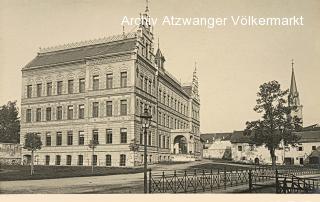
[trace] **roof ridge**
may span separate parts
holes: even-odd
[[[122,34],[114,35],[107,37],[99,38],[91,40],[88,40],[77,42],[68,43],[60,45],[43,48],[40,48],[39,53],[46,53],[58,51],[75,48],[82,47],[86,46],[99,44],[116,41],[125,39],[132,38],[136,37],[136,32],[130,32],[124,35]]]

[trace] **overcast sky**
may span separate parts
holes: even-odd
[[[275,1],[266,0],[252,1],[175,0],[151,0],[149,7],[151,16],[161,19],[165,16],[188,17],[227,17],[234,16],[281,17],[304,16],[304,26],[288,27],[274,27],[260,26],[248,27],[234,26],[230,23],[226,26],[210,29],[206,27],[188,26],[182,27],[157,25],[154,30],[156,38],[160,37],[160,46],[166,59],[165,68],[183,82],[191,81],[195,61],[197,61],[201,104],[201,132],[224,132],[244,129],[246,121],[255,119],[259,117],[253,110],[259,85],[265,82],[273,80],[279,81],[283,89],[289,88],[291,72],[291,58],[295,60],[295,71],[297,84],[301,102],[303,106],[304,126],[320,122],[320,25],[320,1],[301,1],[297,0]],[[73,42],[104,37],[122,32],[121,22],[124,16],[133,17],[138,17],[140,12],[144,12],[145,0],[48,0],[0,0],[0,105],[4,104],[11,99],[20,101],[21,87],[21,68],[35,57],[40,47],[44,47]],[[124,30],[128,31],[133,28],[127,26]]]

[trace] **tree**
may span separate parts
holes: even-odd
[[[0,107],[0,142],[13,143],[19,143],[20,137],[19,138],[20,125],[20,121],[18,115],[19,114],[18,109],[16,105],[16,101],[11,102],[10,100],[7,104]]]
[[[271,81],[260,85],[258,94],[257,103],[253,110],[262,115],[260,119],[256,121],[246,122],[246,128],[244,134],[248,136],[251,143],[257,146],[261,146],[263,145],[268,148],[272,161],[272,165],[275,166],[276,160],[275,151],[279,146],[282,141],[285,145],[290,144],[294,146],[300,138],[293,131],[300,131],[302,128],[302,124],[301,119],[295,116],[293,117],[290,115],[292,110],[296,110],[296,107],[287,105],[286,97],[289,91],[287,90],[281,91],[280,84],[276,81]]]
[[[26,150],[31,151],[31,175],[35,174],[34,173],[34,152],[37,150],[41,149],[42,144],[41,139],[41,137],[35,133],[27,133],[25,137],[25,142],[24,149],[28,149]]]
[[[97,139],[92,139],[94,140],[90,140],[90,142],[88,146],[90,147],[88,148],[92,148],[92,154],[91,163],[92,169],[91,170],[93,175],[94,171],[94,164],[93,159],[94,161],[93,157],[94,159],[94,150],[99,143]]]

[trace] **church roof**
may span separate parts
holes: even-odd
[[[131,34],[126,36],[121,35],[100,39],[82,42],[47,48],[45,49],[41,49],[37,56],[28,64],[24,68],[52,65],[81,61],[85,59],[97,56],[104,55],[133,51],[136,47],[136,41],[132,39],[135,39],[135,35]]]

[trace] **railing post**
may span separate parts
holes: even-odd
[[[236,187],[238,184],[239,175],[238,172],[238,168],[236,168]]]
[[[173,192],[176,193],[176,188],[177,190],[176,185],[176,170],[174,170],[174,181]]]
[[[185,169],[184,174],[184,179],[185,177],[184,182],[184,191],[186,194],[187,190],[187,172]]]
[[[278,176],[279,178],[278,174],[278,170],[276,169],[275,173],[276,181],[276,193],[280,193],[280,186]]]
[[[218,182],[217,186],[219,190],[220,187],[221,178],[220,173],[220,169],[218,169],[217,182]]]
[[[224,188],[226,191],[227,182],[227,178],[226,167],[224,167]]]
[[[211,168],[210,177],[210,189],[212,193],[213,190],[213,171]]]
[[[197,183],[198,179],[197,178],[197,173],[195,169],[194,172],[194,193],[198,192],[197,191]]]
[[[152,178],[151,180],[152,176],[151,169],[149,169],[149,193],[153,192],[152,191]]]
[[[249,170],[249,193],[253,192],[252,191],[252,172],[250,168]]]
[[[203,170],[202,179],[201,180],[203,191],[204,193],[205,191],[205,187],[206,183],[205,176],[205,170]]]
[[[163,170],[162,175],[162,182],[163,186],[162,184],[163,193],[165,193],[166,189],[165,188],[165,175]]]

